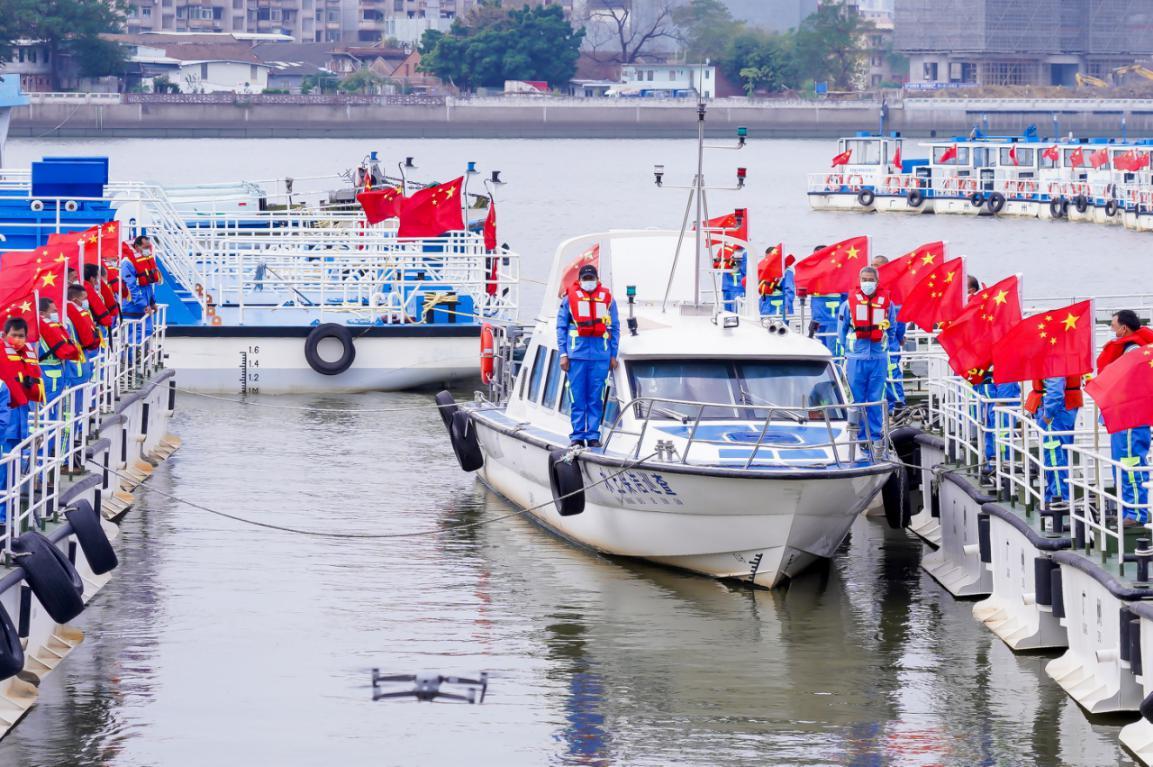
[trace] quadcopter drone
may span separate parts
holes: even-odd
[[[442,700],[465,702],[470,704],[483,703],[487,688],[487,672],[480,672],[478,680],[456,676],[446,676],[430,672],[420,672],[415,674],[381,675],[379,669],[373,669],[372,677],[373,693],[373,700],[412,697],[418,701],[431,702]],[[412,683],[412,687],[403,689],[385,690],[381,687],[385,685],[398,685]],[[442,684],[461,688],[461,692],[448,692],[441,689]]]

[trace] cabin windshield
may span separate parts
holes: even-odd
[[[829,363],[821,360],[641,360],[628,363],[629,379],[634,398],[652,400],[638,403],[639,417],[682,419],[695,419],[699,412],[704,420],[730,419],[749,420],[766,418],[772,408],[782,408],[782,413],[773,415],[774,420],[823,419],[826,411],[817,408],[844,404]],[[845,420],[846,414],[842,408],[827,411],[830,420]],[[679,400],[709,405],[689,404],[655,400]]]
[[[852,149],[852,154],[848,164],[852,165],[880,165],[882,161],[882,142],[875,139],[847,139],[843,141],[845,149]]]

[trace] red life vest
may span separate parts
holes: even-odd
[[[783,278],[781,258],[775,249],[762,259],[758,267],[759,296],[767,296],[777,291]]]
[[[980,368],[975,368],[968,371],[964,377],[965,380],[973,386],[977,386],[987,382],[989,378],[988,370]]]
[[[575,283],[568,288],[566,293],[571,315],[576,325],[576,335],[580,337],[608,337],[611,324],[610,307],[613,299],[609,290],[600,285],[590,293],[583,290],[579,284]]]
[[[113,318],[105,304],[99,286],[91,282],[85,281],[84,286],[89,303],[90,310],[94,320],[102,326],[109,327],[113,324]]]
[[[41,356],[41,360],[50,356],[62,361],[83,361],[83,356],[80,350],[74,343],[66,328],[60,322],[51,322],[42,318],[40,322],[40,331],[41,339],[47,347],[47,354]]]
[[[23,383],[29,402],[45,402],[45,390],[42,379],[42,372],[40,367],[38,354],[31,344],[26,344],[23,353]]]
[[[108,281],[101,280],[99,289],[105,306],[113,322],[120,316],[120,308],[117,299],[114,285]],[[119,273],[117,269],[117,282]]]
[[[1083,404],[1083,395],[1081,389],[1081,380],[1079,376],[1065,377],[1064,394],[1064,408],[1069,411],[1081,408]],[[1044,379],[1035,379],[1032,383],[1032,389],[1026,399],[1024,409],[1034,416],[1040,410],[1044,395]]]
[[[853,292],[850,296],[850,317],[856,338],[871,341],[880,341],[884,336],[883,324],[887,321],[890,305],[888,293],[880,290],[870,297],[866,296],[858,290]]]
[[[1153,329],[1142,326],[1135,332],[1120,338],[1116,338],[1106,343],[1097,360],[1097,370],[1099,374],[1112,362],[1120,358],[1130,346],[1144,346],[1153,343]]]
[[[153,255],[146,255],[133,249],[133,255],[132,260],[135,267],[138,283],[142,286],[157,284],[161,281],[158,265]]]
[[[737,261],[735,257],[736,252],[741,247],[731,244],[722,244],[713,259],[713,269],[731,271],[735,269]]]
[[[77,340],[84,351],[89,352],[98,350],[101,345],[101,336],[91,315],[88,311],[70,301],[67,309],[69,318],[72,323],[77,335]]]
[[[23,365],[23,355],[6,342],[3,345],[3,358],[0,362],[0,375],[9,390],[9,406],[13,408],[27,405],[29,401],[28,392],[24,384]]]

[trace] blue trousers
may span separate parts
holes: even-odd
[[[723,305],[725,311],[734,312],[738,312],[738,298],[742,296],[744,292],[739,285],[732,287],[726,284],[722,286]]]
[[[1130,469],[1146,466],[1146,458],[1150,449],[1151,432],[1150,427],[1144,426],[1110,435],[1111,454],[1113,459]],[[1148,501],[1148,491],[1144,484],[1150,477],[1144,472],[1128,471],[1117,469],[1115,478],[1124,504],[1144,507]],[[1124,515],[1143,524],[1149,521],[1148,509],[1142,508],[1125,508]]]
[[[788,320],[788,315],[786,301],[786,297],[782,292],[778,292],[765,296],[761,296],[759,303],[759,311],[761,316],[778,316],[783,320]]]
[[[1045,484],[1044,497],[1046,502],[1057,500],[1069,500],[1068,481],[1068,455],[1063,446],[1073,444],[1073,435],[1046,436],[1042,440],[1043,461],[1045,468]],[[1060,410],[1049,424],[1041,423],[1042,428],[1049,432],[1059,432],[1070,431],[1074,428],[1078,410]]]
[[[571,407],[570,416],[572,428],[569,440],[600,440],[600,427],[603,415],[603,397],[611,360],[607,357],[602,359],[570,359],[570,367],[568,373],[568,394],[571,398]]]
[[[884,400],[886,375],[886,358],[879,356],[849,357],[846,361],[846,373],[854,402],[858,403],[869,402],[879,402]],[[864,420],[860,425],[860,438],[876,441],[884,438],[882,405],[873,405],[865,408]]]
[[[885,390],[885,399],[891,411],[896,406],[904,406],[906,402],[905,391],[903,384],[903,374],[900,366],[901,360],[901,352],[890,350],[887,368],[887,378]]]

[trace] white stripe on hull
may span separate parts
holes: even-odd
[[[853,522],[883,483],[885,475],[831,479],[764,479],[668,473],[659,467],[631,469],[614,477],[620,468],[584,463],[586,505],[583,514],[562,518],[555,508],[547,475],[548,453],[544,448],[485,427],[483,419],[475,419],[486,463],[479,473],[488,485],[524,509],[544,505],[530,514],[561,535],[606,554],[641,558],[715,577],[748,580],[755,572],[754,583],[771,588],[819,559],[833,556]]]

